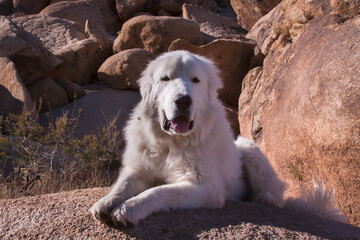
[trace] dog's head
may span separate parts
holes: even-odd
[[[149,111],[153,110],[153,114],[161,126],[161,129],[171,135],[189,135],[198,125],[202,124],[202,119],[209,107],[217,101],[217,90],[221,85],[217,67],[209,60],[203,57],[184,51],[174,51],[163,54],[149,64],[143,73],[139,81],[140,88],[143,103],[147,105]]]

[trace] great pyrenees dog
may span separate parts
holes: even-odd
[[[239,136],[235,143],[223,106],[217,97],[217,91],[222,85],[219,75],[219,71],[209,59],[184,51],[174,51],[163,54],[149,64],[139,80],[140,90],[143,99],[135,108],[125,129],[126,146],[119,177],[109,193],[93,205],[89,210],[95,219],[105,222],[112,222],[116,225],[136,224],[154,212],[172,209],[211,208],[221,208],[227,200],[237,200],[246,199],[279,207],[286,206],[338,220],[343,216],[333,206],[334,202],[333,193],[328,193],[325,188],[315,184],[315,188],[303,196],[307,199],[282,200],[285,185],[278,177],[267,159],[253,142]]]

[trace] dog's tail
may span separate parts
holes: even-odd
[[[253,141],[239,136],[235,143],[242,155],[244,175],[244,179],[248,188],[247,191],[247,199],[251,201],[272,205],[288,209],[307,214],[313,214],[325,218],[341,222],[347,222],[347,218],[341,212],[341,210],[335,207],[335,192],[334,190],[330,192],[326,189],[324,184],[318,184],[313,178],[313,189],[309,190],[304,190],[300,198],[293,198],[283,199],[283,193],[285,189],[285,183],[280,180],[267,158],[256,145]]]
[[[323,182],[320,184],[313,179],[313,189],[304,189],[300,198],[289,198],[285,200],[282,207],[288,209],[298,212],[306,214],[313,214],[323,218],[329,219],[340,222],[347,223],[348,221],[347,217],[341,213],[341,210],[336,208],[335,203],[335,190],[329,191],[326,188]]]

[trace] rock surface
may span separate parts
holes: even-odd
[[[82,109],[76,134],[80,137],[90,133],[95,133],[116,115],[120,118],[118,128],[122,129],[132,109],[140,99],[138,91],[118,91],[100,87],[96,92],[86,95],[88,86],[78,86],[94,82],[99,66],[109,64],[106,71],[112,71],[118,56],[114,55],[111,61],[103,63],[111,54],[112,47],[117,52],[139,48],[157,55],[170,49],[185,49],[212,58],[221,69],[225,87],[220,92],[220,96],[227,105],[227,112],[236,136],[240,132],[234,119],[241,83],[243,90],[240,100],[240,115],[241,131],[245,136],[254,138],[269,157],[282,178],[291,184],[287,195],[295,195],[301,185],[308,186],[313,175],[325,181],[328,188],[334,185],[337,191],[338,204],[350,218],[351,223],[360,225],[359,137],[359,77],[359,26],[360,2],[356,0],[269,0],[231,0],[231,4],[238,16],[238,22],[249,31],[246,37],[257,41],[254,57],[252,52],[255,44],[243,38],[242,28],[224,16],[236,19],[235,13],[230,7],[230,1],[212,0],[153,0],[149,1],[93,0],[0,0],[0,14],[8,17],[0,16],[0,114],[20,113],[24,105],[34,105],[27,91],[31,92],[35,99],[37,94],[51,99],[45,100],[46,106],[52,108],[75,100],[74,94],[80,98],[74,103],[59,107],[51,112],[41,114],[42,122],[48,114],[54,119],[65,111],[74,116]],[[108,85],[116,88],[137,88],[135,81],[146,59],[136,59],[135,65],[129,56],[123,63],[125,75],[112,75],[124,79],[122,86]],[[200,237],[231,237],[235,230],[229,226],[198,233]],[[249,230],[253,238],[259,236],[266,238],[283,230],[274,230],[256,225]],[[132,234],[137,237],[142,235],[134,230]],[[123,23],[123,28],[115,42],[115,39]],[[131,17],[144,14],[155,16]],[[337,13],[341,16],[329,16]],[[183,226],[180,232],[186,232]],[[50,83],[51,89],[45,85]]]
[[[121,28],[121,22],[120,18],[116,12],[115,5],[115,1],[111,0],[87,0],[87,2],[89,2],[94,5],[98,7],[100,11],[102,16],[102,20],[105,26],[107,32],[111,33],[112,34],[116,34]],[[49,5],[54,4],[59,2],[72,1],[79,1],[77,0],[51,0],[49,4]]]
[[[135,13],[139,12],[143,12],[146,7],[148,4],[148,0],[116,0],[116,9],[118,14],[123,22],[124,22],[131,18]]]
[[[281,9],[281,3],[277,6],[267,14],[258,21],[251,29],[247,34],[246,37],[247,38],[257,41],[257,45],[254,53],[262,52],[261,53],[266,56],[274,41],[278,38],[281,33],[281,24],[284,19],[284,15]]]
[[[101,35],[100,30],[90,24],[86,24],[86,29],[89,31],[79,31],[79,25],[71,21],[42,14],[14,18],[13,20],[17,25],[33,35],[39,38],[45,48],[46,48],[53,54],[60,58],[63,62],[54,69],[49,75],[55,79],[66,78],[78,84],[85,84],[91,82],[91,77],[95,74],[97,69],[110,53],[111,48],[110,39],[100,39],[96,37]]]
[[[128,88],[133,89],[139,89],[137,82],[141,74],[146,67],[149,62],[155,58],[154,54],[146,50],[142,49],[128,49],[120,52],[108,58],[100,67],[97,74],[98,79],[103,82],[107,84],[110,88],[117,89],[124,89]]]
[[[47,74],[62,62],[59,58],[50,53],[47,49],[43,47],[41,42],[31,34],[17,27],[15,23],[6,17],[0,16],[0,57],[7,57],[13,61],[17,69],[22,80],[25,85],[30,84]]]
[[[152,0],[150,6],[152,8],[160,8],[165,10],[169,12],[174,15],[178,15],[181,14],[183,3],[187,3],[200,6],[207,9],[214,9],[218,6],[214,0],[205,0],[207,1],[201,0],[180,0],[182,1],[176,0]]]
[[[282,1],[280,0],[270,0],[266,1],[258,0],[230,0],[232,6],[237,15],[239,25],[248,30],[252,28],[252,27],[261,17],[265,15],[269,12],[277,5]]]
[[[47,78],[42,80],[28,86],[28,90],[32,98],[35,102],[38,109],[42,112],[51,110],[68,103],[68,99],[66,91],[58,84],[54,80]]]
[[[87,20],[94,22],[102,26],[104,26],[101,13],[99,9],[92,1],[86,0],[80,0],[76,1],[65,1],[52,4],[47,7],[41,11],[42,14],[46,14],[55,17],[67,19],[76,22],[80,25],[81,29],[85,29],[85,24]]]
[[[117,117],[117,129],[121,132],[133,109],[140,100],[140,93],[137,91],[124,90],[122,91],[101,87],[100,90],[96,90],[77,100],[77,101],[45,113],[40,114],[40,120],[45,126],[48,121],[55,122],[56,119],[66,113],[69,118],[74,117],[78,117],[76,128],[74,134],[80,138],[87,134],[96,134],[104,127],[115,117]]]
[[[198,25],[192,21],[177,17],[166,17],[144,16],[139,16],[131,19],[124,24],[121,32],[115,41],[113,48],[114,52],[119,52],[123,50],[134,48],[143,48],[155,54],[155,55],[166,52],[171,42],[179,38],[185,39],[196,45],[202,45],[203,39]]]
[[[15,113],[13,114],[21,113],[23,109],[30,111],[33,110],[33,102],[28,92],[21,79],[13,62],[9,59],[5,57],[0,57],[0,85],[2,86],[4,94],[1,94],[2,99],[0,102],[3,102],[0,106],[0,115],[6,115],[9,113]],[[4,100],[7,95],[11,99]],[[6,92],[10,93],[9,96]]]
[[[63,78],[56,80],[57,84],[59,84],[65,91],[67,95],[69,102],[72,102],[81,97],[85,95],[86,95],[86,91],[82,87],[75,83],[74,83],[67,79]]]
[[[5,87],[2,85],[0,85],[0,115],[2,116],[6,116],[11,113],[14,114],[21,114],[23,106],[24,106],[23,102],[13,97],[11,92]]]
[[[222,209],[172,210],[168,212],[155,213],[135,226],[124,229],[119,229],[95,221],[89,214],[88,209],[93,203],[107,192],[109,188],[93,188],[38,196],[7,200],[0,200],[0,238],[9,239],[94,239],[250,239],[360,239],[360,229],[349,225],[320,219],[315,216],[304,216],[273,207],[246,202],[227,202],[226,206]]]
[[[338,206],[342,208],[352,224],[360,225],[360,175],[359,171],[360,133],[360,41],[360,15],[350,20],[334,15],[326,15],[309,21],[293,43],[289,42],[285,45],[274,43],[265,60],[263,70],[257,69],[250,72],[244,81],[244,87],[239,102],[239,118],[241,134],[246,137],[253,138],[269,158],[281,179],[291,184],[287,195],[295,194],[301,185],[311,186],[313,176],[324,181],[330,187],[335,186],[337,196]]]
[[[226,38],[227,39],[242,39],[245,35],[247,31],[239,26],[239,25],[232,20],[232,19],[220,16],[214,12],[213,12],[202,7],[190,4],[184,4],[182,10],[184,19],[192,20],[197,23],[200,27],[201,32],[204,34],[204,42],[208,43],[216,39]]]
[[[219,98],[227,104],[231,106],[237,106],[239,97],[241,90],[241,84],[242,80],[248,71],[249,69],[249,64],[255,44],[252,40],[230,40],[220,39],[199,47],[193,45],[187,41],[179,39],[173,42],[169,47],[169,51],[176,50],[186,50],[212,59],[216,65],[221,71],[220,75],[221,75],[223,82],[223,87],[219,91]]]

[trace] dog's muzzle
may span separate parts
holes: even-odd
[[[171,120],[167,119],[165,112],[164,114],[163,129],[166,131],[170,131],[170,129],[174,130],[177,133],[184,133],[188,131],[192,130],[194,121],[190,121],[186,116],[182,115],[176,117],[172,119]]]
[[[177,133],[184,133],[191,130],[193,127],[193,121],[190,120],[188,116],[190,115],[189,113],[190,107],[192,104],[192,100],[190,96],[188,95],[179,95],[174,99],[174,104],[176,108],[176,112],[175,117],[169,120],[164,111],[164,116],[163,129],[166,131],[174,130]]]

